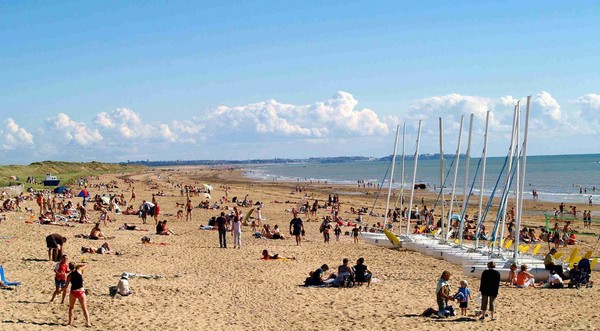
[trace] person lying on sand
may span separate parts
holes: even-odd
[[[113,254],[107,241],[104,244],[97,249],[95,249],[91,247],[81,247],[81,252],[84,253],[106,254]],[[115,255],[122,255],[122,253],[118,251],[114,252]]]
[[[266,260],[295,260],[297,259],[293,256],[287,257],[282,257],[277,254],[270,255],[268,250],[266,249],[265,248],[262,252],[262,256],[261,259]]]
[[[119,226],[119,230],[123,230],[138,231],[148,231],[148,229],[144,229],[140,228],[139,227],[135,225],[131,225],[126,223],[124,223],[124,225],[120,227]]]

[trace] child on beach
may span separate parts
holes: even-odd
[[[55,276],[55,290],[50,301],[51,303],[58,294],[62,292],[62,297],[61,304],[63,304],[65,300],[66,293],[67,287],[67,282],[66,284],[67,278],[68,267],[67,260],[68,260],[66,255],[62,255],[60,260],[54,268]]]
[[[353,237],[353,242],[356,244],[358,244],[358,240],[359,230],[358,225],[355,224],[354,228],[352,229]]]
[[[460,283],[460,287],[454,297],[456,301],[460,302],[459,303],[459,306],[461,310],[461,316],[466,316],[467,314],[468,302],[473,299],[472,298],[471,291],[468,286],[468,282],[465,280],[461,280]]]
[[[517,266],[514,262],[513,264],[511,264],[508,278],[507,282],[504,284],[507,286],[512,286],[517,284]]]
[[[342,232],[340,227],[339,224],[336,224],[336,226],[334,230],[334,233],[336,238],[336,242],[339,242],[339,240],[341,233]]]

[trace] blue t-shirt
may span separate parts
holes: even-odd
[[[469,296],[471,292],[469,288],[465,288],[461,287],[457,290],[459,291],[457,292],[462,294],[461,302],[468,302]]]

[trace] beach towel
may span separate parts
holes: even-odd
[[[121,277],[125,274],[126,274],[128,278],[136,277],[140,278],[149,279],[159,279],[164,278],[166,277],[161,275],[157,275],[151,274],[152,275],[140,274],[125,272],[123,272],[122,274],[115,276],[117,277]]]
[[[5,277],[5,273],[3,268],[4,267],[0,265],[0,279],[5,285],[10,286],[17,286],[21,284],[21,282],[11,282],[7,281]]]

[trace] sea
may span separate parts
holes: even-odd
[[[532,199],[535,190],[540,201],[572,203],[588,203],[591,197],[593,205],[600,205],[600,154],[582,154],[580,155],[563,155],[529,156],[526,160],[524,199]],[[391,162],[381,161],[358,161],[356,162],[330,163],[302,163],[268,164],[245,166],[246,176],[256,179],[278,181],[290,181],[302,183],[311,182],[343,184],[358,186],[359,182],[370,183],[375,190],[381,182],[384,188],[388,187]],[[507,157],[487,157],[483,195],[490,196],[496,187],[495,197],[499,197],[506,184],[507,171],[500,171],[508,168]],[[426,184],[428,190],[438,191],[441,186],[440,175],[440,159],[426,159],[418,161],[415,183]],[[479,194],[481,184],[482,172],[481,158],[470,158],[466,189],[468,193]],[[466,158],[462,157],[459,161],[458,174],[456,184],[456,194],[460,196],[464,193]],[[444,160],[445,192],[449,193],[452,188],[455,168],[451,160]],[[413,178],[414,164],[413,160],[404,160],[404,189],[410,188]],[[392,188],[397,190],[402,187],[401,172],[401,157],[396,158]],[[514,197],[516,177],[512,178],[511,193]]]

